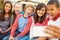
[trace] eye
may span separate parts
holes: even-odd
[[[29,8],[28,10],[30,10]]]
[[[53,11],[53,9],[50,10]]]
[[[44,11],[46,10],[41,10]]]
[[[49,10],[51,9],[47,9],[47,11]]]

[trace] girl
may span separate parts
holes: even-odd
[[[43,3],[42,3],[38,4],[38,6],[36,8],[36,12],[35,10],[34,17],[33,16],[34,19],[34,26],[38,26],[36,27],[41,26],[46,26],[47,24],[46,12],[46,5]],[[38,40],[45,40],[47,38],[44,37],[42,37]],[[36,40],[34,37],[32,40]]]
[[[0,40],[2,40],[5,36],[9,34],[11,27],[13,23],[13,16],[11,12],[12,8],[12,4],[8,1],[4,3],[3,7],[3,11],[1,12],[0,19]]]

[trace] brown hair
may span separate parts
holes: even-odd
[[[30,4],[29,5],[25,5],[24,10],[25,12],[25,9],[29,7],[33,8],[33,12],[34,10],[34,6]]]
[[[5,6],[8,2],[11,6],[11,8],[9,12],[8,11],[9,15],[9,19],[10,17],[12,13],[11,14],[12,9],[12,5],[11,2],[7,1],[6,1],[3,6],[3,10],[2,10],[1,14],[0,18],[1,16],[0,20],[3,21],[5,20],[5,16],[4,18],[5,12]]]
[[[34,15],[34,19],[35,23],[40,22],[41,23],[45,20],[46,14],[46,5],[43,3],[41,3],[37,5]],[[37,10],[41,10],[42,7],[45,7],[45,11],[44,15],[40,17],[37,15]],[[37,19],[39,18],[40,20]]]

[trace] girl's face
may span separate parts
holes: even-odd
[[[29,15],[28,16],[32,15],[34,9],[31,7],[27,7],[29,8],[26,8],[25,12]]]
[[[43,7],[39,10],[37,10],[37,15],[40,17],[44,15],[45,13],[45,7]]]
[[[10,3],[6,3],[5,7],[4,8],[6,13],[8,13],[11,9],[11,4]]]
[[[18,14],[21,10],[22,12],[22,5],[16,4],[14,8],[15,13]]]

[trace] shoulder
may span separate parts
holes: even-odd
[[[31,16],[27,19],[33,19],[33,16]]]
[[[17,16],[18,18],[24,15],[22,14],[18,14]]]
[[[60,18],[60,11],[58,15]]]
[[[32,22],[33,20],[33,16],[30,16],[28,19],[29,22]]]
[[[21,10],[20,14],[24,14],[26,12],[22,11]]]

